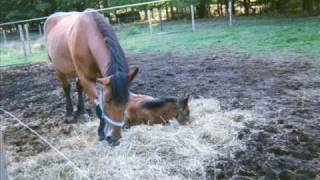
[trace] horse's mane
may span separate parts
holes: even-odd
[[[163,107],[166,103],[173,102],[177,102],[178,99],[174,97],[162,97],[160,98],[156,98],[151,100],[147,100],[143,101],[142,106],[143,107],[148,109],[153,108]]]
[[[110,52],[111,58],[109,66],[107,70],[107,74],[110,75],[116,72],[117,71],[126,72],[127,74],[128,70],[128,66],[124,52],[112,27],[106,18],[101,14],[100,13],[93,9],[87,9],[86,11],[85,9],[85,13],[89,13],[93,18],[95,21],[101,33]]]
[[[106,75],[113,75],[111,83],[112,91],[112,97],[116,103],[123,104],[128,102],[129,93],[128,91],[129,87],[128,74],[128,70],[129,72],[128,66],[124,52],[112,27],[105,17],[103,15],[92,9],[88,9],[84,12],[89,14],[93,18],[97,25],[105,41],[105,43],[108,48],[110,52],[110,61],[107,70]]]

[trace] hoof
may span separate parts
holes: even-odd
[[[78,116],[78,120],[82,122],[89,122],[90,121],[90,117],[86,112],[85,114],[81,114]]]
[[[108,139],[105,137],[99,137],[98,141],[106,141]]]
[[[109,136],[111,137],[107,137],[106,140],[108,141],[109,145],[113,146],[117,146],[120,145],[120,138],[118,137]]]
[[[72,116],[66,116],[65,119],[65,123],[68,124],[72,124],[77,122],[77,120]]]

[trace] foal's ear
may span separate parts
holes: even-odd
[[[134,70],[130,70],[128,74],[128,79],[130,82],[134,79],[137,74],[139,70],[139,68],[135,68]]]
[[[112,76],[107,76],[109,77],[99,78],[96,80],[101,83],[102,83],[102,84],[107,86],[111,84],[111,80]]]
[[[184,108],[187,108],[188,106],[189,98],[190,100],[190,95],[187,95],[183,100]]]

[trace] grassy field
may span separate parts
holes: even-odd
[[[213,51],[222,47],[251,56],[268,57],[280,59],[305,58],[316,58],[320,57],[320,17],[296,18],[277,18],[251,17],[239,17],[235,19],[234,27],[230,28],[226,19],[220,18],[216,18],[197,20],[196,25],[196,32],[191,32],[191,25],[189,20],[172,21],[164,23],[164,31],[160,32],[159,24],[154,23],[154,33],[150,35],[146,24],[142,25],[123,25],[115,27],[122,45],[127,53],[155,53],[178,52],[186,54],[189,53],[200,53],[208,50]],[[43,40],[35,40],[33,47],[34,53],[25,58],[19,51],[19,42],[10,42],[12,45],[6,48],[1,45],[0,58],[1,66],[24,63],[46,61],[47,57],[43,45]]]

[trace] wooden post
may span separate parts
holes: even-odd
[[[119,28],[120,28],[121,24],[119,16],[117,19]]]
[[[28,30],[29,25],[28,24],[24,24],[24,27],[26,36],[26,40],[28,49],[28,53],[31,54],[32,53],[31,50],[30,38],[29,33],[29,28]]]
[[[42,30],[42,26],[40,22],[38,26],[39,35],[41,38],[43,33]]]
[[[193,4],[190,5],[191,13],[192,26],[192,30],[195,31],[195,19],[194,12],[194,8]]]
[[[229,10],[229,26],[232,27],[232,0],[229,0],[228,4],[229,2],[228,12]]]
[[[26,56],[27,56],[26,46],[25,41],[25,39],[22,26],[23,25],[19,24],[18,27],[20,38],[20,39],[22,43],[22,49],[25,57]]]
[[[108,24],[111,24],[108,16],[105,17],[105,18]]]
[[[149,25],[149,29],[151,34],[153,33],[152,28],[152,21],[151,16],[151,12],[148,8],[147,12]]]
[[[160,26],[160,30],[162,33],[163,28],[162,15],[162,10],[160,7],[158,10],[159,14]]]
[[[5,157],[5,152],[3,138],[2,132],[0,129],[0,180],[8,180],[7,165],[7,161]]]
[[[4,30],[2,30],[2,34],[4,42],[4,46],[8,45],[7,44],[6,31]]]

